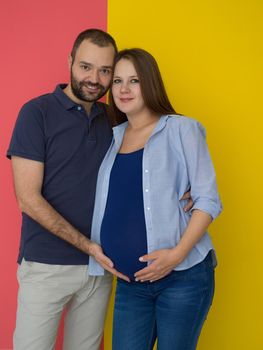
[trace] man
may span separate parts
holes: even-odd
[[[69,85],[59,85],[54,92],[34,99],[25,104],[20,111],[7,155],[12,159],[12,165],[16,196],[23,215],[18,274],[19,286],[17,320],[14,336],[14,350],[37,350],[52,349],[55,343],[57,330],[63,309],[67,307],[65,323],[64,349],[76,350],[99,349],[107,305],[111,290],[111,273],[107,274],[103,277],[89,277],[87,272],[89,255],[95,256],[108,271],[125,278],[114,269],[110,260],[104,256],[100,247],[89,240],[98,169],[112,139],[111,126],[106,114],[106,106],[96,101],[106,93],[110,84],[113,62],[117,49],[114,39],[108,34],[98,29],[91,29],[80,33],[75,42],[69,60],[71,79]]]
[[[97,101],[107,92],[111,80],[114,57],[117,51],[116,43],[110,35],[98,29],[89,29],[79,34],[75,41],[69,58],[70,80],[69,85],[58,85],[54,92],[35,98],[24,105],[19,114],[14,130],[7,156],[11,158],[16,196],[23,215],[21,238],[18,262],[18,275],[19,285],[17,319],[14,337],[14,350],[48,350],[54,347],[58,327],[62,312],[66,308],[64,340],[64,350],[98,350],[100,344],[108,301],[111,290],[112,274],[125,279],[126,277],[114,269],[112,262],[103,253],[99,245],[89,240],[94,202],[97,176],[100,164],[110,144],[112,136],[111,126],[107,116],[106,105]],[[102,277],[93,277],[88,275],[89,254],[93,256],[108,272]]]

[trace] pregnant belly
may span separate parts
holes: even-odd
[[[145,232],[133,234],[127,231],[121,231],[114,230],[114,232],[111,230],[104,230],[102,226],[101,235],[101,242],[102,248],[105,254],[113,261],[115,269],[129,277],[130,279],[134,280],[134,273],[147,266],[147,264],[139,261],[139,257],[147,253],[147,247],[146,236]]]

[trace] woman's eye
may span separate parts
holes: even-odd
[[[113,79],[113,83],[116,84],[120,83],[122,81],[119,79]]]
[[[139,79],[134,79],[136,78],[130,80],[132,81],[129,82],[134,83],[139,83]]]

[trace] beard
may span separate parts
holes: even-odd
[[[74,76],[71,69],[71,88],[74,95],[80,100],[86,102],[94,102],[98,100],[105,95],[108,89],[108,87],[106,87],[98,83],[93,83],[89,81],[78,81]],[[89,87],[99,89],[93,93],[94,92],[85,91],[85,87]]]

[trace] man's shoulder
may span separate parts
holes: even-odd
[[[19,117],[29,119],[34,118],[40,119],[48,117],[49,114],[54,115],[54,107],[56,111],[55,112],[60,114],[60,111],[62,106],[59,102],[59,101],[56,97],[54,92],[50,92],[32,98],[23,104],[19,112]]]
[[[46,93],[32,98],[23,104],[22,109],[25,108],[30,109],[30,108],[34,109],[38,108],[41,109],[45,107],[46,107],[47,104],[53,101],[54,101],[54,94],[52,93]]]

